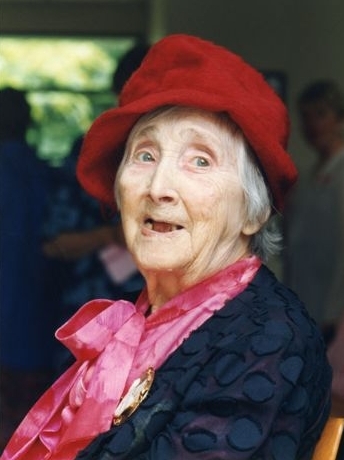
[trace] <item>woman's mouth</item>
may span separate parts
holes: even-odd
[[[177,230],[181,230],[183,227],[179,225],[167,222],[161,221],[156,221],[150,218],[147,218],[144,223],[144,226],[150,230],[157,232],[163,233],[172,232]]]

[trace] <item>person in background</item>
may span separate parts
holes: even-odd
[[[78,141],[73,150],[63,164],[54,174],[54,185],[48,199],[48,208],[44,221],[44,240],[42,244],[43,251],[49,261],[49,285],[47,302],[51,303],[58,314],[58,326],[67,320],[83,303],[96,297],[113,298],[120,298],[126,295],[123,287],[109,276],[100,257],[100,252],[121,237],[119,229],[104,216],[98,202],[88,195],[80,186],[76,178],[76,165],[80,147]],[[63,355],[55,361],[58,369],[63,364],[64,359]]]
[[[316,157],[315,165],[307,178],[305,176],[291,197],[286,214],[285,282],[293,289],[306,304],[312,317],[321,325],[326,341],[330,342],[333,338],[341,317],[344,313],[344,95],[336,83],[327,80],[313,82],[302,91],[298,100],[298,106],[302,131],[306,140],[314,150]]]
[[[54,300],[55,308],[59,313],[59,324],[65,322],[84,302],[98,297],[119,299],[123,298],[134,301],[143,285],[143,280],[126,248],[120,221],[118,214],[108,218],[98,202],[82,189],[76,178],[76,166],[83,139],[83,135],[75,141],[69,154],[62,165],[56,172],[53,192],[49,198],[49,208],[45,221],[45,241],[42,250],[50,260],[51,280],[49,295]],[[130,49],[120,60],[111,80],[111,90],[116,97],[129,77],[139,66],[149,48],[148,44],[139,42]],[[63,352],[61,357],[57,359],[57,368],[61,367],[65,360]]]
[[[41,248],[43,220],[49,181],[49,168],[37,158],[36,151],[26,142],[26,134],[31,122],[31,109],[24,92],[14,88],[7,87],[0,90],[0,276],[0,402],[0,416],[1,420],[0,439],[0,450],[2,450],[11,435],[29,409],[52,381],[52,355],[54,323],[54,313],[44,301],[44,287],[46,276],[46,262]]]
[[[258,72],[238,56],[222,47],[197,37],[179,34],[165,37],[152,46],[139,68],[124,86],[119,99],[119,106],[104,113],[94,122],[85,138],[78,164],[78,176],[84,188],[102,203],[120,210],[127,246],[147,283],[136,303],[99,299],[86,303],[57,333],[57,337],[73,351],[77,360],[31,410],[5,450],[3,460],[138,459],[232,459],[309,460],[330,411],[331,374],[321,333],[296,295],[279,282],[263,262],[276,248],[276,236],[268,223],[275,210],[282,211],[286,195],[296,180],[296,169],[286,150],[288,134],[288,116],[283,103]]]
[[[151,45],[143,41],[139,41],[123,55],[119,61],[117,66],[114,72],[111,85],[111,89],[117,101],[117,99],[129,77],[137,70],[149,50]]]

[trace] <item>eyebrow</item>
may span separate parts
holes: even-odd
[[[193,137],[195,141],[199,142],[216,141],[218,140],[218,137],[214,135],[204,134],[200,131],[191,127],[189,127],[182,130],[181,134],[183,138],[188,137]],[[152,125],[148,125],[139,129],[132,138],[132,140],[138,138],[148,136],[146,137],[154,136],[157,130],[156,126]]]
[[[141,137],[149,136],[153,134],[157,131],[156,126],[152,125],[148,125],[138,129],[136,133],[135,131],[133,136],[131,140]]]

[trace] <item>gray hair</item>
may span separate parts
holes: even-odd
[[[224,122],[231,135],[237,162],[238,174],[243,188],[245,203],[246,223],[259,226],[259,230],[251,236],[249,245],[251,253],[256,255],[266,262],[270,256],[280,253],[282,237],[276,222],[275,215],[272,211],[273,209],[273,199],[256,156],[254,152],[248,143],[241,129],[229,117],[227,113],[220,113],[215,115],[223,125]]]
[[[213,113],[215,123],[225,127],[230,136],[230,141],[235,152],[239,177],[243,187],[244,195],[246,222],[255,225],[259,226],[259,230],[251,236],[249,247],[252,254],[258,255],[263,261],[267,261],[270,256],[278,253],[280,249],[281,236],[271,212],[273,207],[271,194],[257,160],[256,156],[248,144],[241,129],[229,118],[228,113]],[[169,106],[165,106],[152,111],[142,116],[133,128],[129,136],[124,156],[125,157],[130,141],[134,135],[142,121],[148,121],[162,115],[175,115],[188,110],[195,110],[189,107]]]
[[[255,155],[241,134],[242,138],[238,145],[238,172],[244,189],[247,221],[254,224],[258,223],[260,228],[256,233],[252,235],[250,242],[250,248],[252,253],[258,255],[262,260],[267,261],[270,256],[278,254],[281,248],[282,237],[277,225],[275,215],[271,212],[273,207],[271,194],[258,165]]]

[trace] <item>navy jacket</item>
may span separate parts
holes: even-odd
[[[306,460],[311,458],[314,446],[329,414],[330,400],[331,371],[326,357],[324,344],[318,329],[295,294],[281,284],[264,265],[258,272],[252,283],[236,298],[228,302],[199,328],[193,332],[156,372],[155,379],[148,396],[126,422],[100,435],[78,456],[77,460],[177,460],[227,459],[234,460]]]

